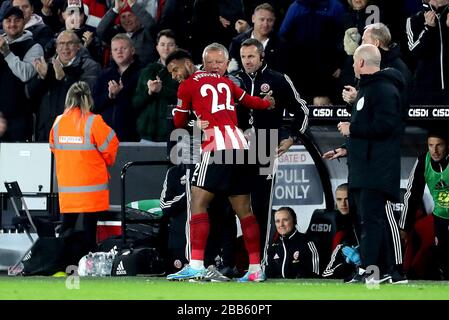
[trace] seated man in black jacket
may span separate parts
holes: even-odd
[[[273,242],[268,248],[267,259],[267,264],[265,268],[265,273],[268,278],[309,278],[319,276],[319,259],[318,252],[314,243],[308,240],[305,235],[299,232],[296,228],[297,221],[296,214],[292,208],[288,207],[280,207],[275,214],[275,222],[277,233]]]
[[[359,241],[356,233],[355,218],[349,211],[349,203],[348,184],[344,183],[337,187],[335,192],[336,204],[336,223],[337,221],[336,233],[332,242],[332,253],[327,265],[322,274],[323,278],[328,278],[345,279],[345,281],[350,281],[354,274],[356,267],[360,265]]]

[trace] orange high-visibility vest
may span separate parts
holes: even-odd
[[[80,108],[73,108],[57,117],[51,130],[49,139],[50,147],[55,156],[56,174],[58,182],[60,213],[77,213],[105,211],[109,209],[109,192],[108,183],[109,177],[107,166],[111,166],[115,160],[119,143],[114,131],[106,124],[100,115],[89,114],[82,116]]]

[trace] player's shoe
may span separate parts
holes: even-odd
[[[237,282],[262,282],[266,280],[266,277],[264,272],[262,271],[264,270],[260,270],[251,274],[249,271],[242,277],[237,279]]]
[[[206,274],[203,280],[207,281],[216,282],[227,282],[231,280],[218,271],[218,269],[213,265],[211,265],[207,268],[206,273]]]
[[[374,277],[373,277],[369,274],[363,269],[359,267],[352,278],[345,279],[345,283],[361,283],[375,285],[381,284],[385,282],[390,281],[391,277],[389,274],[385,274],[381,275],[378,279]]]
[[[200,280],[204,278],[206,274],[206,270],[203,266],[201,269],[194,269],[189,265],[188,264],[184,266],[184,268],[177,272],[172,274],[167,275],[166,279],[169,280],[180,280],[178,281],[187,280]]]
[[[408,280],[406,276],[402,271],[394,270],[391,274],[390,283],[393,284],[407,284],[408,282]]]

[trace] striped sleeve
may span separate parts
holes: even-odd
[[[284,79],[286,80],[287,86],[286,98],[290,100],[286,104],[287,109],[289,112],[294,114],[295,118],[294,122],[291,129],[293,136],[296,136],[298,131],[303,134],[306,130],[308,126],[308,122],[309,110],[307,106],[306,101],[301,98],[294,85],[292,81],[288,76],[284,74]]]
[[[92,126],[92,130],[91,134],[92,138],[92,144],[96,145],[97,149],[101,154],[107,165],[110,166],[114,164],[118,150],[119,142],[113,129],[108,126],[100,115],[96,115]]]
[[[312,272],[316,274],[316,275],[320,275],[320,267],[319,256],[318,251],[313,241],[309,241],[307,244],[309,249],[311,253]]]
[[[419,157],[416,161],[410,173],[407,185],[406,193],[404,195],[403,205],[403,209],[399,221],[399,228],[407,231],[411,229],[413,225],[415,220],[416,212],[422,202],[422,199],[425,187],[425,158],[426,154]]]

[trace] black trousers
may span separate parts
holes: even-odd
[[[438,263],[440,268],[442,272],[443,279],[449,279],[449,219],[445,219],[438,217],[434,215],[434,224],[435,236],[437,240],[436,247],[437,247]]]
[[[360,250],[362,261],[362,265],[364,268],[377,266],[381,274],[391,272],[394,267],[402,264],[402,252],[399,231],[388,196],[384,193],[380,191],[368,189],[350,189],[353,206],[350,210],[355,210],[359,224],[360,244]]]
[[[88,213],[67,213],[62,215],[62,223],[60,232],[60,236],[64,236],[70,230],[78,231],[82,233],[82,239],[85,243],[89,249],[89,251],[95,252],[97,249],[96,234],[97,236],[97,224],[100,212],[92,212]]]

